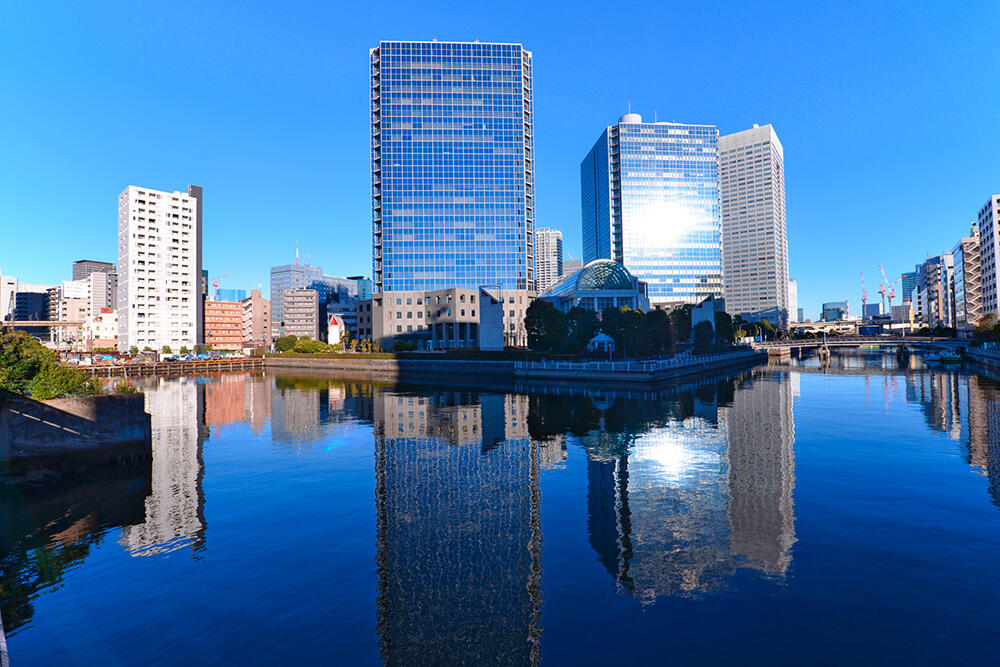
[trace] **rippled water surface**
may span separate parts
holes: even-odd
[[[13,666],[42,664],[473,663],[769,662],[790,664],[852,662],[995,662],[1000,585],[1000,384],[959,368],[900,370],[880,357],[843,357],[827,370],[804,364],[765,368],[654,392],[533,391],[529,393],[434,386],[400,386],[314,377],[239,374],[151,381],[146,398],[154,433],[153,463],[46,486],[0,488],[0,604]]]

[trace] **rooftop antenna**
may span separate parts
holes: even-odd
[[[299,265],[299,243],[300,242],[296,241],[296,265]]]
[[[627,113],[631,114],[631,110],[630,99],[627,99]]]
[[[657,121],[657,111],[658,110],[654,109],[654,123],[658,122]]]

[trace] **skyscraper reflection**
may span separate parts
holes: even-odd
[[[624,591],[648,602],[665,595],[695,596],[723,588],[739,566],[782,577],[789,567],[794,536],[794,478],[792,386],[787,377],[756,376],[734,389],[732,380],[699,387],[669,400],[655,403],[659,417],[617,425],[616,432],[608,431],[609,419],[601,420],[601,428],[581,438],[588,454],[588,505],[591,546]],[[621,411],[617,403],[607,414]]]
[[[204,515],[203,464],[202,448],[209,431],[205,423],[205,385],[190,378],[160,378],[145,389],[145,406],[151,417],[153,457],[152,468],[152,491],[145,503],[145,522],[124,528],[119,543],[137,557],[166,553],[189,547],[196,552],[204,546],[206,523]]]
[[[377,524],[378,626],[382,659],[389,664],[522,664],[539,662],[541,599],[540,446],[527,437],[526,402],[522,397],[454,392],[434,392],[416,395],[377,390],[373,398],[374,416]]]

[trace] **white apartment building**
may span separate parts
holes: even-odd
[[[535,229],[535,250],[537,291],[541,293],[560,279],[563,274],[563,241],[561,231],[547,227]]]
[[[119,195],[118,254],[118,348],[126,352],[131,346],[160,350],[165,344],[172,349],[190,348],[203,341],[203,323],[201,277],[201,205],[202,191],[199,186],[189,186],[187,192],[168,192],[129,186]]]
[[[719,138],[719,185],[721,205],[721,231],[723,250],[723,287],[726,311],[749,320],[766,319],[776,326],[785,327],[789,319],[788,266],[783,148],[771,125],[755,126],[751,129]]]
[[[1000,286],[1000,276],[998,272],[1000,256],[1000,194],[994,194],[980,210],[978,214],[977,223],[978,228],[982,293],[982,316],[993,314],[1000,315],[1000,301],[998,295],[998,286]]]

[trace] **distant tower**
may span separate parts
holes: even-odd
[[[540,293],[558,281],[563,274],[563,241],[561,231],[547,227],[537,229],[535,234],[536,242],[535,246],[537,288]]]
[[[794,310],[790,305],[785,200],[785,182],[782,146],[772,126],[755,126],[751,129],[721,137],[719,143],[720,184],[725,304],[728,313],[750,319],[765,319],[777,327],[785,327]]]

